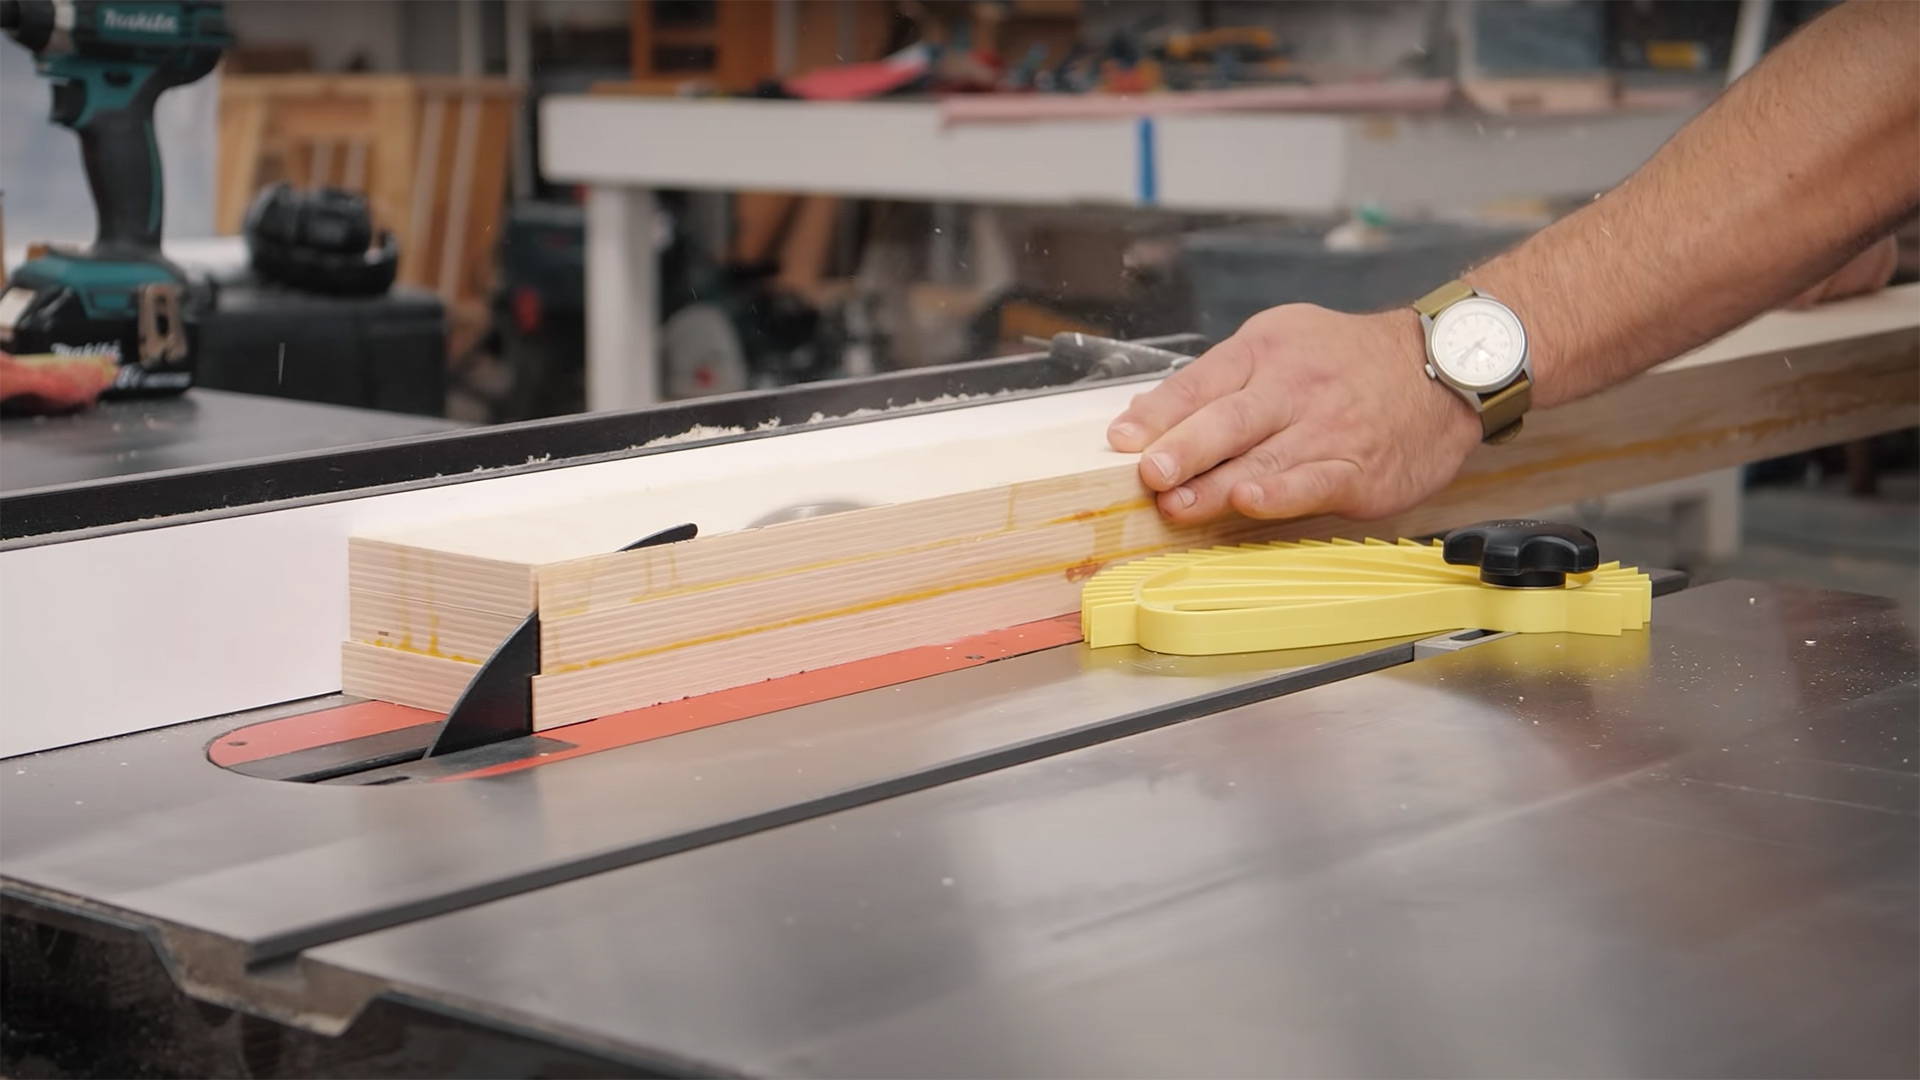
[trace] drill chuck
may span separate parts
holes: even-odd
[[[55,25],[55,6],[51,0],[0,0],[0,29],[34,54],[42,53],[51,41]]]

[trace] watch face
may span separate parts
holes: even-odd
[[[1471,297],[1448,307],[1434,320],[1429,340],[1431,359],[1441,374],[1465,389],[1483,391],[1495,389],[1509,382],[1521,371],[1526,351],[1526,336],[1516,316],[1500,302],[1481,297]]]

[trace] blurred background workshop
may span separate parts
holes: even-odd
[[[1293,300],[1363,311],[1394,305],[1499,250],[1619,180],[1763,51],[1828,5],[1812,0],[1733,2],[1206,2],[711,0],[246,0],[227,6],[227,34],[207,73],[163,92],[153,114],[165,188],[160,248],[190,283],[191,353],[177,365],[200,394],[119,401],[55,422],[0,424],[8,490],[467,425],[511,422],[1009,355],[1066,330],[1123,338],[1195,332],[1217,341],[1258,309]],[[1636,555],[1710,574],[1750,569],[1915,597],[1914,436],[1908,431],[1577,507],[1612,517]],[[16,268],[42,244],[86,244],[96,212],[74,138],[46,119],[48,87],[19,48],[0,57],[5,265]],[[1914,229],[1907,227],[1896,282],[1916,277]],[[302,212],[338,234],[283,235]]]
[[[1443,318],[1445,283],[1603,197],[1748,72],[1836,6],[1803,0],[0,0],[0,1032],[0,1075],[1348,1075],[1897,1076],[1920,1070],[1915,626],[1920,624],[1920,219],[1908,216],[1866,294],[1773,309],[1634,381],[1500,432],[1479,389],[1427,367],[1480,414],[1461,479],[1370,533],[1345,517],[1174,527],[1100,434],[1131,398],[1278,304]],[[1205,613],[1275,603],[1381,604],[1409,620],[1335,612],[1325,638],[1234,638]],[[1251,576],[1125,577],[1133,558],[1256,558]],[[1471,623],[1406,600],[1417,583],[1523,619]],[[1383,540],[1317,577],[1330,538]]]

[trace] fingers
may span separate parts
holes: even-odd
[[[1805,290],[1787,303],[1788,309],[1805,309],[1827,302],[1878,291],[1889,284],[1898,266],[1898,245],[1895,237],[1889,236],[1865,249],[1828,277]]]
[[[1284,438],[1277,437],[1179,487],[1158,496],[1157,503],[1162,513],[1178,524],[1199,524],[1236,512],[1249,518],[1278,520],[1341,512],[1354,501],[1361,471],[1353,462],[1342,459],[1304,459],[1291,456]]]
[[[1877,242],[1855,257],[1829,281],[1821,299],[1831,301],[1878,291],[1888,285],[1898,267],[1898,247],[1895,237],[1889,236]]]
[[[1135,397],[1124,412],[1108,428],[1109,443],[1117,450],[1129,453],[1140,452],[1180,422],[1208,404],[1244,388],[1252,372],[1252,350],[1242,338],[1229,338],[1147,391]]]
[[[1204,405],[1150,445],[1141,462],[1141,477],[1148,487],[1160,491],[1167,491],[1246,451],[1285,428],[1289,418],[1251,392],[1242,389]]]
[[[1232,495],[1237,486],[1282,473],[1315,456],[1313,447],[1303,445],[1304,439],[1297,428],[1286,428],[1227,461],[1158,496],[1157,504],[1165,515],[1179,524],[1201,523],[1221,517],[1233,510]]]
[[[1323,459],[1304,463],[1283,471],[1256,477],[1236,483],[1230,495],[1232,507],[1251,519],[1290,519],[1334,512],[1344,501],[1350,487],[1359,481],[1359,468],[1352,461]]]

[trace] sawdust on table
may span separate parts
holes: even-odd
[[[818,411],[794,427],[804,427],[832,421],[867,418],[882,415],[1005,397],[1015,391],[1004,389],[994,392],[974,394],[946,394],[931,398],[917,399],[909,403],[885,408],[865,408],[829,415]],[[638,450],[745,434],[749,430],[742,426],[696,425],[680,433],[658,437],[629,448]],[[752,430],[758,432],[772,431],[784,426],[777,417],[755,426]]]

